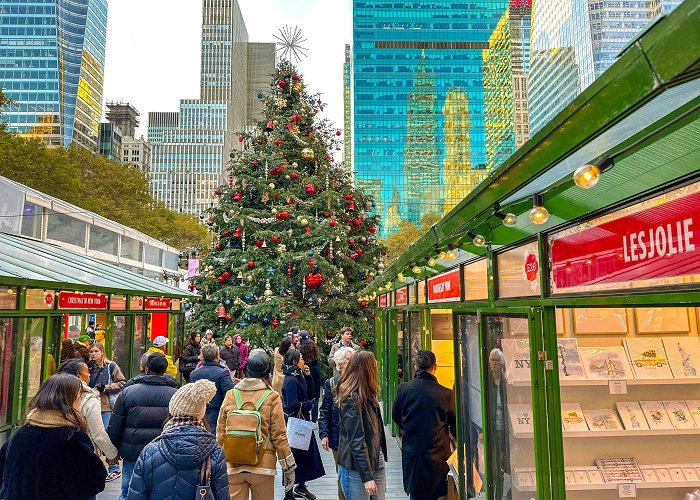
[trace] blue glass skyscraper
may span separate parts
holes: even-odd
[[[107,0],[0,0],[0,87],[14,103],[3,112],[3,118],[10,130],[25,136],[40,138],[48,145],[65,146],[76,143],[97,153],[102,107],[107,17]]]
[[[378,195],[377,210],[384,220],[383,234],[392,232],[402,218],[417,224],[425,214],[446,212],[486,176],[487,168],[484,115],[483,51],[489,48],[489,39],[509,5],[509,0],[441,0],[421,1],[353,0],[354,173],[357,184]]]

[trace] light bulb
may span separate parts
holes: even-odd
[[[472,240],[473,244],[479,247],[481,247],[485,246],[486,242],[486,240],[484,236],[480,235],[477,234]]]
[[[549,218],[549,214],[548,210],[544,207],[540,205],[535,205],[529,214],[530,221],[534,224],[539,225],[543,224],[547,222]]]
[[[504,218],[503,221],[503,225],[507,227],[513,227],[516,225],[517,221],[517,216],[511,213],[507,213]]]
[[[422,267],[417,265],[412,268],[412,272],[415,274],[420,274],[422,271]]]
[[[574,172],[573,179],[577,186],[582,189],[589,189],[595,186],[600,179],[601,171],[599,167],[595,165],[589,164],[590,165],[585,165],[579,168]]]
[[[436,259],[432,258],[431,257],[428,261],[428,265],[432,267],[433,267],[437,264]]]
[[[447,253],[447,258],[450,260],[456,259],[457,255],[456,251],[451,249]]]
[[[405,278],[403,274],[401,273],[400,272],[397,276],[397,280],[401,282],[404,282]]]
[[[448,259],[447,258],[447,253],[443,251],[439,253],[438,258],[442,260]]]

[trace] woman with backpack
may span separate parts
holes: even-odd
[[[186,383],[190,381],[190,375],[197,365],[200,360],[201,347],[200,342],[201,338],[201,334],[197,332],[192,332],[188,341],[179,360],[179,369]]]
[[[129,485],[127,499],[137,500],[145,498],[152,500],[190,500],[201,497],[201,489],[209,489],[201,498],[220,500],[229,500],[229,492],[226,463],[223,451],[205,425],[203,421],[207,404],[217,392],[214,382],[203,379],[183,386],[173,394],[168,406],[170,418],[166,423],[161,434],[157,437],[142,450],[136,463]]]
[[[99,342],[95,342],[90,349],[89,354],[90,359],[88,366],[90,376],[89,387],[98,391],[100,396],[102,421],[105,428],[107,429],[112,412],[113,405],[119,392],[123,389],[126,380],[117,363],[106,358],[105,351],[103,344]],[[109,465],[108,471],[107,482],[114,481],[120,477],[121,473],[119,463]]]
[[[309,368],[304,365],[304,360],[299,350],[289,350],[285,356],[283,371],[285,375],[282,390],[283,409],[286,419],[293,417],[309,421],[311,411],[313,407],[313,384]],[[294,497],[304,499],[315,500],[316,496],[309,492],[305,484],[308,481],[314,480],[324,476],[325,472],[316,441],[315,436],[312,434],[308,450],[291,448],[297,465],[296,478],[297,484],[294,488]]]
[[[274,498],[274,477],[276,473],[276,460],[280,463],[283,473],[283,483],[285,487],[285,498],[292,498],[292,489],[295,479],[296,464],[288,443],[281,399],[279,395],[272,390],[270,383],[271,364],[268,355],[261,349],[251,351],[245,370],[245,377],[226,396],[220,411],[217,426],[217,440],[222,446],[226,455],[228,469],[231,500],[248,500],[251,494],[253,500],[266,500]],[[249,446],[252,441],[256,439],[256,433],[263,439],[263,446],[259,448]],[[254,419],[245,418],[253,412]]]

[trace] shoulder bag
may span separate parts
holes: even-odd
[[[211,475],[211,458],[208,456],[202,464],[200,471],[198,484],[196,490],[195,500],[215,500],[215,496],[211,489],[210,479]]]

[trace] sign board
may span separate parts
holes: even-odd
[[[383,294],[378,297],[379,302],[379,307],[383,308],[387,307],[387,294]]]
[[[488,298],[488,281],[487,266],[488,264],[486,258],[463,266],[464,301],[477,300],[484,300]]]
[[[408,301],[407,291],[407,287],[403,287],[395,290],[395,305],[398,306],[403,306],[407,305]]]
[[[170,310],[170,298],[147,297],[145,301],[145,310]]]
[[[425,304],[426,302],[425,280],[422,280],[417,282],[417,303],[420,304]]]
[[[700,281],[700,183],[696,183],[552,235],[550,239],[552,266],[552,289],[554,293],[566,293],[607,289],[622,289],[659,286]]]
[[[58,309],[65,309],[88,310],[108,310],[108,298],[106,294],[101,294],[86,292],[82,292],[60,291],[58,298]]]
[[[499,253],[496,257],[496,269],[499,298],[508,298],[538,296],[540,292],[540,266],[538,260],[538,245],[536,240]]]
[[[428,294],[428,303],[434,303],[460,301],[460,270],[458,268],[451,271],[432,277],[428,278],[427,282]]]

